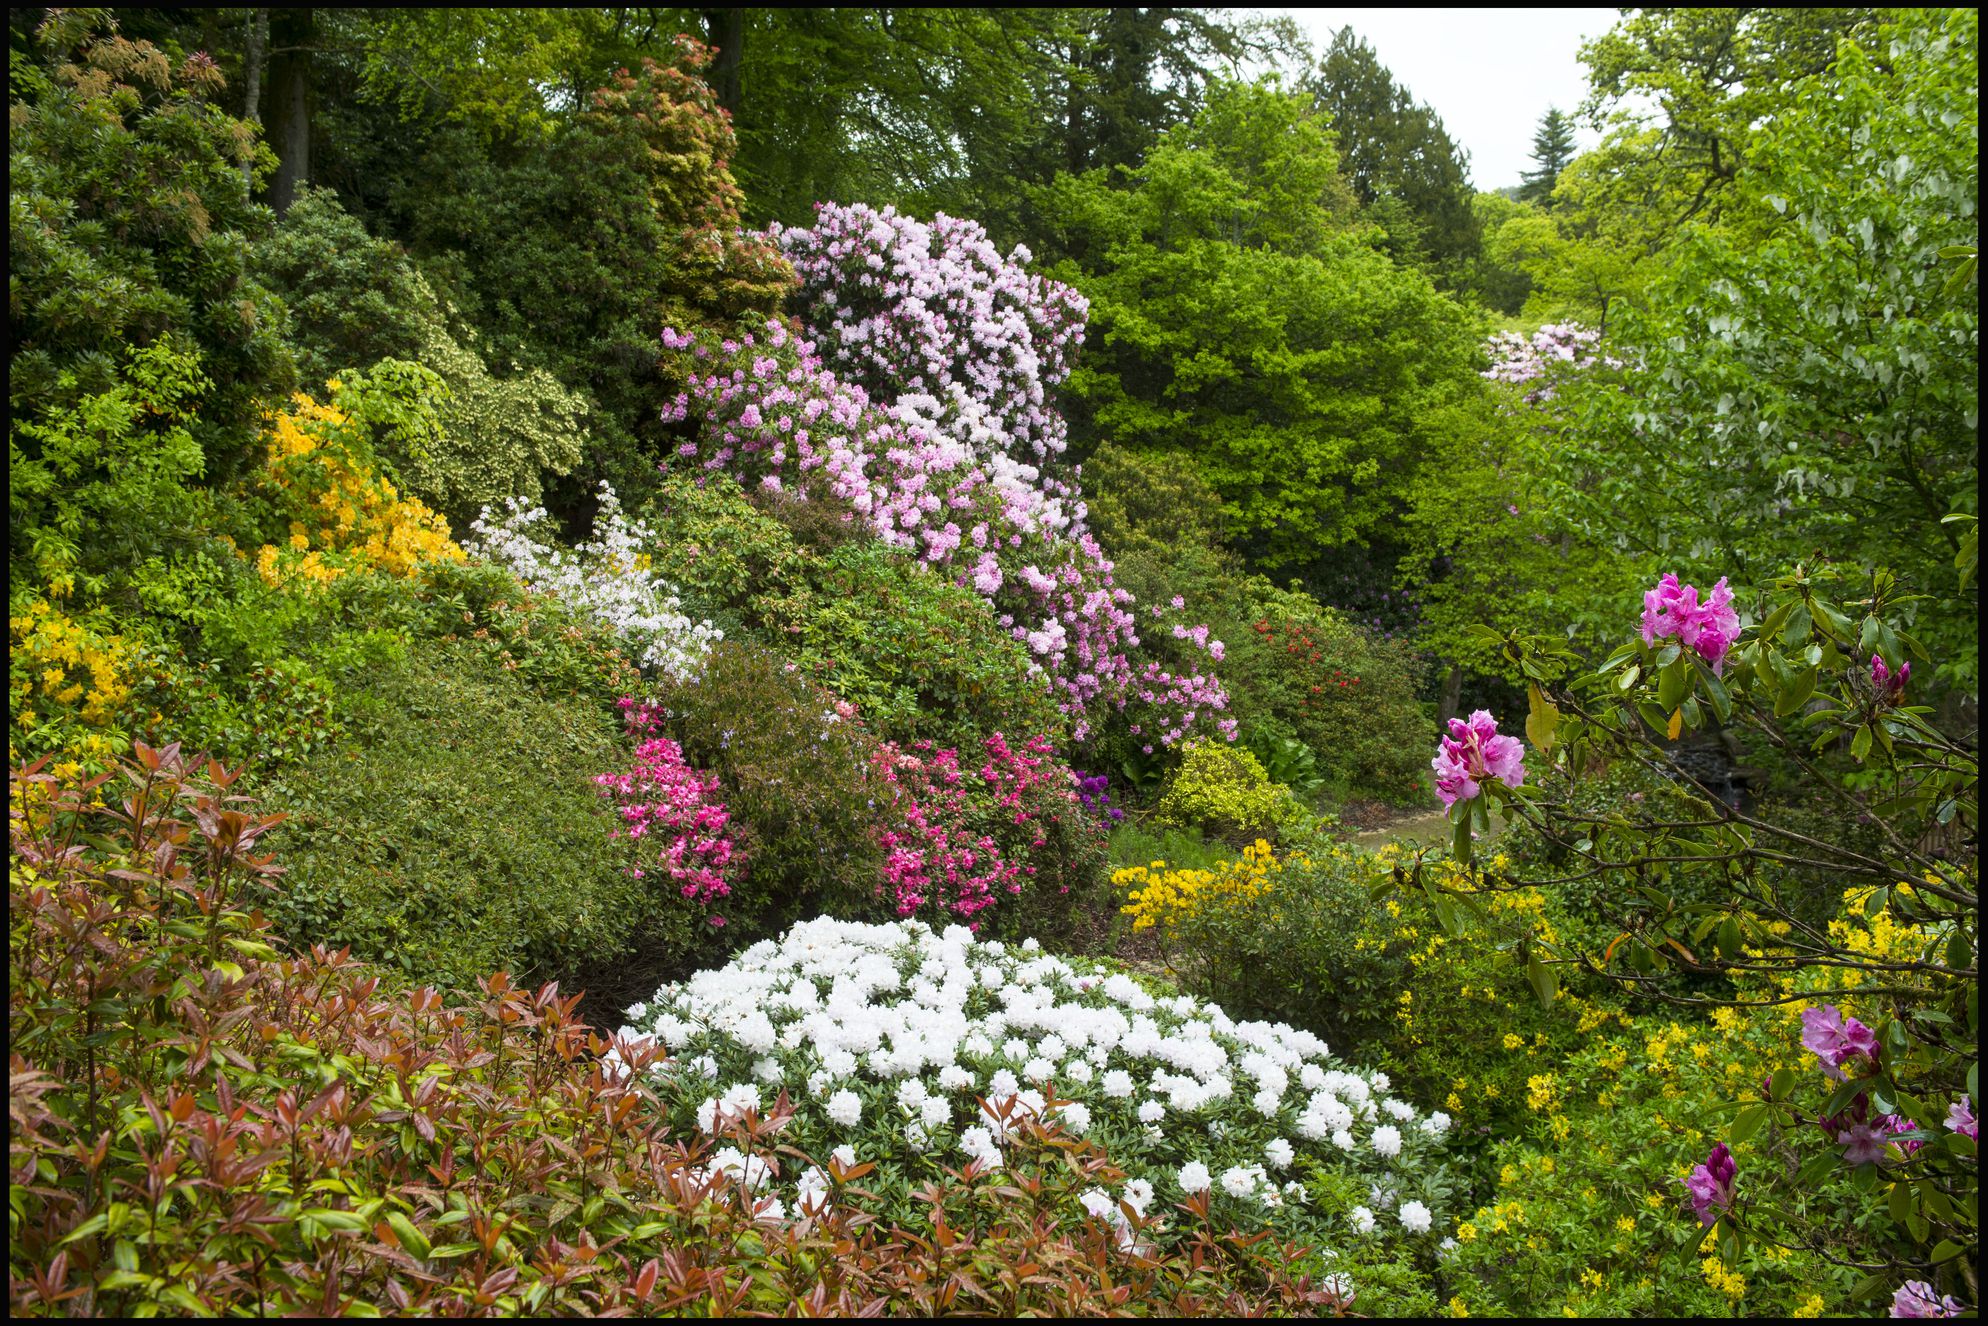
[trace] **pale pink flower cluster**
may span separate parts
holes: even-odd
[[[886,209],[820,202],[814,227],[770,230],[799,276],[798,311],[823,348],[824,358],[840,377],[863,386],[875,400],[929,399],[933,420],[966,442],[983,460],[997,454],[1046,460],[1064,451],[1067,429],[1048,392],[1067,378],[1075,351],[1083,342],[1089,302],[1073,288],[1026,270],[1032,256],[1024,246],[1003,257],[978,223],[940,214],[929,223]]]
[[[1641,634],[1645,645],[1653,645],[1658,639],[1676,637],[1683,646],[1694,649],[1711,665],[1715,674],[1721,672],[1724,658],[1741,631],[1738,615],[1731,605],[1733,597],[1726,577],[1721,577],[1703,604],[1696,586],[1680,584],[1675,574],[1665,573],[1657,586],[1645,592]]]
[[[1482,375],[1487,379],[1521,385],[1536,383],[1523,398],[1531,405],[1553,398],[1552,377],[1556,372],[1585,369],[1597,364],[1610,368],[1621,368],[1622,361],[1600,354],[1600,332],[1572,322],[1543,326],[1530,337],[1511,331],[1497,333],[1485,345],[1493,363]]]
[[[865,334],[861,355],[844,346],[841,357],[885,391],[918,387],[884,403],[828,365],[818,348],[834,327],[811,342],[776,322],[732,340],[664,330],[664,347],[683,354],[687,387],[663,414],[666,422],[696,422],[697,439],[680,445],[676,462],[731,475],[743,484],[781,487],[803,498],[815,490],[845,501],[886,543],[908,550],[985,599],[1047,677],[1080,742],[1092,734],[1101,705],[1121,712],[1136,700],[1163,709],[1149,720],[1169,746],[1203,722],[1236,739],[1224,692],[1212,673],[1180,676],[1154,664],[1135,673],[1129,654],[1139,646],[1130,593],[1114,584],[1111,564],[1084,528],[1080,492],[1009,449],[1047,457],[1062,448],[1060,426],[1024,407],[1036,388],[1017,385],[1025,369],[1039,386],[1060,380],[1072,338],[1061,322],[1084,312],[1054,284],[1027,277],[1013,261],[993,272],[983,252],[973,263],[953,262],[943,275],[946,288],[992,285],[1002,293],[974,297],[1009,312],[994,320],[1008,368],[1001,373],[953,372],[936,396],[924,370],[887,373],[890,355],[901,352],[928,366],[965,351],[948,341],[950,322],[936,327],[911,314],[902,335]],[[817,312],[864,300],[881,307],[886,286],[837,294],[850,270],[833,262],[812,268]],[[1224,646],[1200,627],[1182,630],[1211,659],[1220,660]],[[1024,330],[1036,337],[1033,362],[1019,350]],[[896,290],[891,299],[918,302],[917,286]],[[919,242],[892,228],[893,244]],[[1033,298],[1023,313],[1010,306]]]
[[[726,831],[730,812],[716,797],[720,785],[716,774],[702,774],[689,766],[678,743],[659,734],[661,715],[656,707],[626,697],[620,702],[630,735],[639,738],[631,771],[599,775],[594,780],[603,795],[613,800],[621,820],[615,836],[656,842],[655,868],[676,885],[684,897],[700,902],[712,902],[731,894],[727,871],[734,864],[736,847]],[[635,877],[644,878],[648,868],[635,867]]]
[[[1449,734],[1441,739],[1438,753],[1432,761],[1437,791],[1447,809],[1459,800],[1469,800],[1479,795],[1484,783],[1494,780],[1514,789],[1524,784],[1523,745],[1517,738],[1498,734],[1495,718],[1486,710],[1477,710],[1467,720],[1450,719]]]

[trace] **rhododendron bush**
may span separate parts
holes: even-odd
[[[782,230],[780,240],[804,272],[805,336],[775,321],[727,338],[666,328],[662,338],[686,384],[664,417],[691,427],[672,464],[731,474],[744,485],[837,497],[887,543],[906,549],[987,600],[1048,679],[1080,742],[1093,734],[1102,715],[1121,711],[1162,746],[1173,746],[1191,731],[1216,730],[1234,740],[1225,694],[1211,667],[1183,671],[1134,657],[1140,642],[1131,594],[1113,582],[1111,565],[1085,527],[1080,489],[1053,464],[1063,449],[1063,427],[1050,396],[1082,335],[1083,301],[1066,287],[1025,273],[1026,251],[1000,260],[977,226],[943,217],[930,226],[885,212],[823,206],[817,230]],[[1224,652],[1204,627],[1171,623],[1212,665]]]
[[[1137,980],[1044,953],[1033,939],[1014,946],[976,939],[964,925],[939,930],[915,921],[870,926],[820,918],[753,946],[726,967],[701,973],[629,1009],[624,1038],[649,1038],[672,1055],[648,1077],[673,1122],[720,1140],[788,1098],[794,1114],[782,1140],[812,1155],[877,1166],[868,1186],[910,1206],[909,1193],[950,1166],[1004,1167],[1019,1123],[1043,1119],[1110,1150],[1126,1178],[1100,1187],[1087,1206],[1122,1242],[1167,1245],[1183,1231],[1179,1205],[1202,1197],[1222,1220],[1340,1249],[1432,1242],[1444,1236],[1450,1184],[1440,1155],[1450,1120],[1392,1097],[1387,1076],[1347,1066],[1315,1036],[1282,1024],[1234,1021],[1216,1007],[1186,996],[1158,997]],[[720,1160],[782,1216],[806,1215],[832,1200],[827,1175],[795,1166],[763,1147],[734,1148]]]
[[[1978,758],[1972,738],[1946,730],[1932,707],[1914,702],[1909,656],[1934,664],[1899,612],[1917,598],[1891,573],[1795,567],[1752,596],[1719,579],[1708,593],[1667,573],[1644,595],[1641,631],[1595,667],[1552,638],[1514,633],[1499,644],[1529,684],[1526,751],[1485,712],[1454,726],[1436,760],[1439,788],[1458,825],[1455,852],[1465,860],[1493,805],[1553,846],[1555,856],[1518,878],[1492,870],[1474,887],[1445,887],[1416,871],[1445,925],[1463,929],[1484,918],[1483,893],[1633,879],[1637,885],[1605,900],[1599,937],[1531,938],[1516,951],[1543,1002],[1553,1000],[1559,971],[1573,966],[1710,1011],[1718,1026],[1780,1006],[1784,1045],[1802,1064],[1738,1083],[1724,1137],[1679,1159],[1689,1209],[1725,1269],[1760,1248],[1846,1249],[1865,1276],[1850,1296],[1943,1313],[1953,1292],[1974,1298],[1978,1129]],[[1715,787],[1678,756],[1682,736],[1735,728],[1797,772],[1838,817],[1877,827],[1868,839],[1841,839]],[[1627,765],[1674,788],[1676,794],[1586,808],[1568,792],[1609,764]],[[1848,914],[1819,924],[1793,890],[1797,870],[1820,871],[1847,892]],[[1852,1238],[1815,1195],[1845,1175],[1867,1198]],[[1534,783],[1519,761],[1532,754],[1554,765],[1554,777]],[[1765,1165],[1743,1149],[1766,1129],[1775,1153]],[[1633,602],[1620,605],[1625,634],[1636,624]],[[1963,592],[1974,568],[1962,559]]]

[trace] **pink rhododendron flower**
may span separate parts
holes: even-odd
[[[1838,1131],[1835,1138],[1836,1143],[1844,1147],[1844,1160],[1853,1166],[1874,1163],[1883,1158],[1886,1151],[1885,1135],[1868,1123],[1854,1123]]]
[[[1732,1206],[1737,1173],[1736,1162],[1725,1143],[1718,1143],[1703,1163],[1695,1167],[1685,1182],[1691,1204],[1702,1225],[1708,1226]]]
[[[1923,1281],[1909,1281],[1895,1292],[1890,1314],[1894,1318],[1952,1317],[1960,1315],[1964,1306],[1952,1295],[1940,1296],[1931,1284]]]
[[[1962,1096],[1951,1104],[1946,1120],[1946,1125],[1949,1129],[1978,1142],[1978,1122],[1972,1108],[1969,1098]]]
[[[1486,710],[1477,710],[1466,720],[1452,719],[1431,766],[1436,775],[1437,792],[1447,809],[1460,799],[1467,800],[1478,796],[1485,781],[1493,779],[1515,789],[1524,783],[1523,744],[1516,738],[1498,734],[1496,721]]]
[[[1912,1120],[1902,1115],[1894,1113],[1886,1116],[1880,1121],[1884,1131],[1895,1136],[1915,1131],[1917,1126]],[[1903,1155],[1910,1156],[1921,1148],[1923,1141],[1916,1139],[1904,1139],[1895,1142]]]
[[[1846,1019],[1834,1004],[1805,1008],[1802,1014],[1803,1044],[1821,1059],[1827,1072],[1838,1080],[1843,1080],[1842,1065],[1859,1058],[1875,1060],[1879,1054],[1875,1033],[1855,1018]]]
[[[1676,637],[1682,645],[1696,650],[1718,673],[1722,670],[1723,658],[1739,635],[1739,620],[1731,605],[1732,595],[1726,577],[1721,577],[1704,603],[1700,603],[1697,587],[1680,584],[1675,574],[1664,573],[1657,586],[1645,593],[1641,636],[1647,646],[1662,638]]]

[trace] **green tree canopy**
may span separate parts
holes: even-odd
[[[1560,175],[1575,155],[1574,126],[1572,119],[1557,108],[1550,107],[1543,115],[1534,137],[1531,157],[1535,164],[1534,169],[1523,173],[1519,200],[1550,206],[1553,192]]]
[[[1368,242],[1338,168],[1328,131],[1308,99],[1263,83],[1218,88],[1194,120],[1167,134],[1139,170],[1125,173],[1120,188],[1101,170],[1061,180],[1049,199],[1084,259],[1061,272],[1092,300],[1092,332],[1072,385],[1078,400],[1074,432],[1080,448],[1108,438],[1130,448],[1176,451],[1221,495],[1229,533],[1265,564],[1289,563],[1362,538],[1392,521],[1410,475],[1446,431],[1469,428],[1481,396],[1474,321],[1418,272],[1399,268]]]

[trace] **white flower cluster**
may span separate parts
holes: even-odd
[[[474,537],[463,543],[469,552],[505,567],[533,592],[556,596],[622,637],[640,665],[680,678],[692,674],[711,644],[724,636],[709,620],[693,622],[682,610],[675,588],[649,570],[646,549],[656,537],[644,523],[627,521],[612,486],[602,482],[593,538],[568,551],[553,539],[545,510],[513,497],[496,520],[486,506],[471,526]]]
[[[1337,1063],[1317,1036],[1280,1024],[1232,1020],[1218,1007],[1187,997],[1157,997],[1129,975],[1101,973],[1039,949],[978,940],[962,925],[938,931],[919,921],[870,926],[821,917],[748,949],[726,967],[698,974],[631,1008],[623,1036],[654,1039],[671,1054],[654,1083],[671,1111],[711,1134],[748,1108],[769,1109],[775,1083],[789,1091],[796,1114],[780,1140],[817,1156],[830,1145],[849,1145],[885,1170],[930,1174],[931,1161],[999,1167],[1019,1117],[1052,1113],[1065,1131],[1097,1141],[1132,1178],[1119,1194],[1101,1190],[1085,1203],[1125,1232],[1121,1202],[1142,1213],[1158,1188],[1169,1205],[1197,1193],[1313,1235],[1370,1232],[1376,1221],[1365,1207],[1329,1212],[1314,1208],[1305,1179],[1322,1166],[1394,1194],[1421,1184],[1449,1121],[1391,1098],[1388,1077]],[[1420,1235],[1435,1223],[1429,1203],[1413,1199],[1398,1208],[1400,1229]]]

